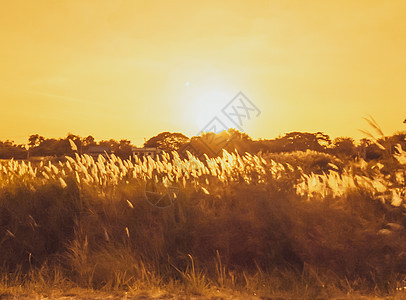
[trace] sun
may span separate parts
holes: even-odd
[[[197,94],[192,107],[193,110],[192,113],[195,117],[194,116],[194,121],[200,131],[207,127],[208,124],[215,118],[220,119],[226,127],[223,129],[228,129],[226,121],[222,120],[226,117],[222,114],[222,109],[232,98],[228,92],[224,90],[216,89],[206,91],[202,91],[199,96]]]
[[[217,124],[216,128],[216,132],[228,130],[232,125],[228,119],[223,113],[222,110],[234,97],[237,93],[234,86],[220,75],[220,72],[211,72],[207,75],[202,69],[201,74],[188,77],[183,77],[183,81],[179,80],[183,87],[177,91],[181,91],[179,104],[182,111],[182,118],[185,122],[185,127],[187,132],[192,135],[198,135],[202,130],[206,131],[208,125],[215,119]]]

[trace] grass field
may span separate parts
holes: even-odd
[[[63,163],[37,163],[11,161],[0,161],[0,295],[7,297],[84,297],[103,298],[107,294],[119,298],[133,297],[182,298],[314,298],[406,297],[406,232],[405,201],[406,153],[398,147],[398,153],[381,161],[344,160],[312,151],[280,154],[244,155],[224,152],[221,157],[200,161],[192,155],[182,160],[175,151],[156,160],[150,158],[123,160],[114,156],[95,159],[86,155],[67,158]]]

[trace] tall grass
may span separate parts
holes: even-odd
[[[308,298],[333,296],[349,293],[401,293],[406,268],[405,193],[406,154],[400,147],[389,168],[380,163],[329,161],[327,156],[315,170],[293,158],[286,158],[223,152],[222,156],[201,161],[189,153],[187,159],[181,159],[177,153],[165,154],[155,160],[150,158],[123,160],[115,156],[94,158],[87,155],[66,158],[66,162],[33,164],[11,160],[0,164],[0,262],[3,272],[3,287],[28,285],[38,279],[27,276],[36,272],[49,282],[51,278],[80,287],[137,292],[146,289],[182,290],[186,293],[210,295],[221,290],[237,290],[248,295],[267,296],[300,295]],[[155,205],[146,191],[157,191],[157,197],[173,200]],[[302,157],[315,153],[292,153],[306,162],[310,160]],[[19,278],[10,278],[11,274],[19,274]]]

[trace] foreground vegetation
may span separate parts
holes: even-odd
[[[162,297],[197,295],[204,297],[294,297],[298,298],[384,296],[404,297],[406,282],[406,234],[405,200],[406,154],[400,146],[383,161],[343,160],[327,154],[313,151],[278,154],[256,155],[223,152],[221,157],[200,160],[188,153],[188,159],[183,159],[175,152],[165,154],[156,160],[150,158],[123,160],[115,156],[93,158],[87,155],[68,157],[64,162],[33,165],[29,162],[5,161],[0,163],[0,295],[73,295],[82,288],[108,292],[115,291],[120,295],[133,296],[145,292]]]

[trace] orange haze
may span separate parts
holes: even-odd
[[[271,138],[290,131],[325,132],[333,137],[344,136],[363,137],[357,130],[368,128],[362,117],[372,114],[387,135],[406,128],[402,123],[406,116],[406,1],[347,0],[317,1],[116,1],[86,0],[82,1],[20,0],[2,2],[0,13],[0,97],[1,101],[0,140],[9,139],[22,143],[26,143],[28,135],[38,133],[47,137],[62,137],[69,131],[79,135],[93,134],[96,139],[111,138],[128,138],[137,144],[161,131],[178,131],[190,136],[195,135],[238,92],[242,90],[261,111],[261,115],[248,121],[243,129],[253,138]]]

